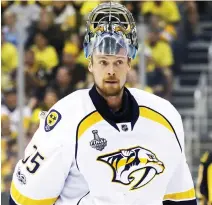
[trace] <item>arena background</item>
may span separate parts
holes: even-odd
[[[2,205],[8,205],[7,199],[14,167],[18,159],[22,157],[25,148],[39,124],[38,113],[42,110],[47,110],[60,99],[77,89],[88,88],[92,86],[92,77],[87,70],[88,61],[84,58],[83,49],[83,39],[85,31],[85,20],[88,12],[98,5],[101,1],[30,1],[1,1],[2,28],[1,52],[1,89],[2,93],[1,122],[1,175]],[[187,160],[196,186],[200,158],[206,150],[212,151],[212,2],[179,1],[165,2],[118,1],[125,5],[132,12],[137,24],[139,40],[139,51],[138,56],[132,63],[133,68],[128,76],[127,87],[136,87],[156,94],[169,100],[177,108],[183,119],[185,134]]]

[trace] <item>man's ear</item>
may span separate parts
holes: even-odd
[[[132,67],[131,63],[132,59],[130,58],[128,58],[128,67],[129,65],[128,71],[130,71]]]
[[[92,73],[93,70],[92,67],[93,66],[91,61],[89,61],[88,68],[88,70]]]

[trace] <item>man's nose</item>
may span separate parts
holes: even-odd
[[[115,74],[114,66],[113,65],[109,65],[108,72],[109,77],[110,76],[114,76]]]

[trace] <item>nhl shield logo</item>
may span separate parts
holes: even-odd
[[[128,131],[128,127],[127,124],[122,124],[121,127],[123,131],[127,132]]]
[[[94,139],[90,142],[90,146],[93,148],[98,149],[96,150],[102,151],[107,145],[107,140],[103,138],[100,138],[98,134],[98,131],[97,130],[93,130],[92,132],[94,136]]]

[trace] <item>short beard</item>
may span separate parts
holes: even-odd
[[[122,92],[124,89],[124,84],[120,89],[114,90],[116,91],[111,92],[104,88],[103,89],[101,88],[95,83],[95,85],[100,94],[104,97],[113,97],[120,96]]]

